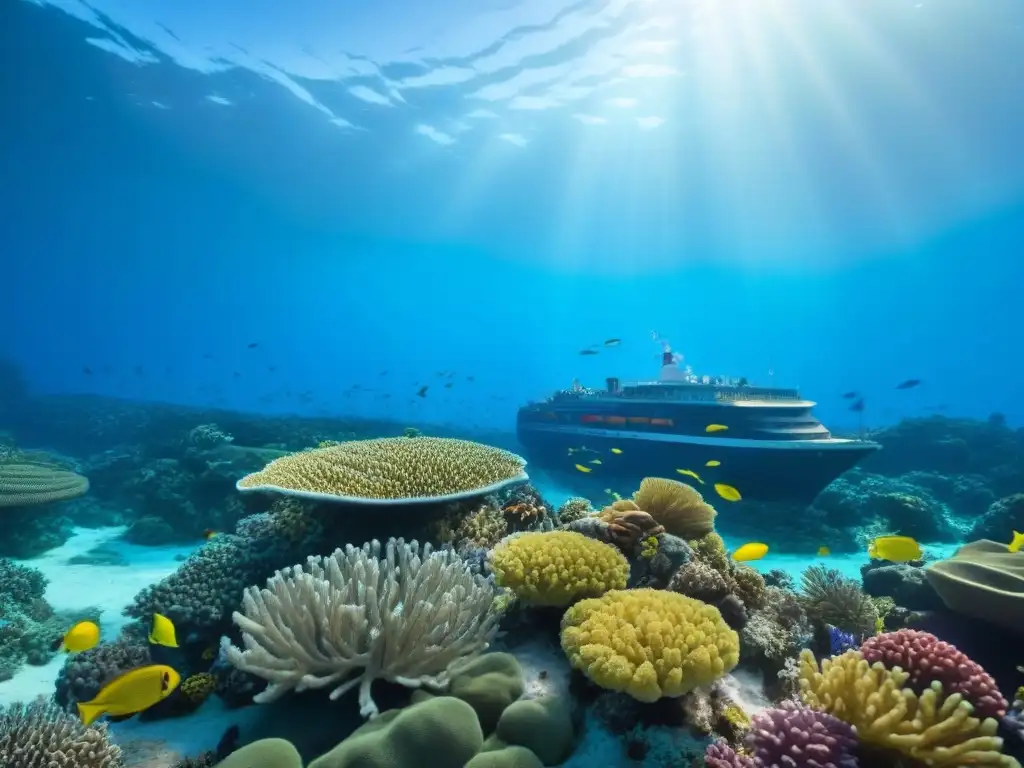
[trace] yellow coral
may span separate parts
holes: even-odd
[[[182,695],[195,704],[202,703],[215,689],[216,685],[216,681],[213,675],[208,673],[197,673],[186,678],[181,684],[180,688]]]
[[[627,693],[640,701],[653,702],[662,697],[678,697],[700,686],[707,686],[736,666],[739,656],[738,635],[725,623],[717,609],[700,601],[672,592],[644,588],[612,591],[599,598],[584,600],[568,609],[562,618],[561,645],[573,667],[604,688]]]
[[[703,537],[713,531],[716,510],[705,502],[701,494],[694,488],[684,483],[669,479],[653,477],[649,477],[642,480],[640,487],[634,494],[632,499],[636,506],[650,515],[671,534],[687,539]]]
[[[861,741],[897,750],[929,766],[944,767],[979,765],[1020,768],[1018,761],[1000,754],[1003,740],[995,735],[999,724],[992,717],[982,720],[973,716],[974,707],[959,694],[946,696],[937,681],[919,695],[904,686],[910,675],[898,667],[889,670],[880,662],[871,665],[855,650],[822,661],[820,669],[812,653],[805,649],[800,655],[799,670],[800,697],[806,705],[828,712],[854,726]]]
[[[491,564],[497,583],[510,589],[523,601],[534,605],[564,606],[579,598],[601,595],[608,590],[625,587],[629,574],[629,563],[617,548],[575,532],[565,531],[517,533],[501,541],[491,553]]]
[[[337,445],[304,451],[278,458],[259,471],[243,477],[235,486],[241,491],[276,491],[287,495],[324,500],[382,503],[450,500],[487,494],[527,479],[524,459],[510,452],[471,441],[444,438],[420,437],[415,439],[389,438],[345,442]]]

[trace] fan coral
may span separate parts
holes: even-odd
[[[119,768],[123,765],[121,750],[110,742],[105,725],[84,726],[78,718],[63,712],[60,708],[42,698],[27,705],[15,704],[0,713],[0,764],[6,768]]]
[[[664,478],[649,477],[642,480],[640,487],[633,495],[633,501],[639,509],[647,512],[670,533],[688,540],[702,537],[713,531],[716,513],[713,507],[706,503],[700,493],[692,487],[684,483]]]
[[[592,506],[589,500],[581,497],[571,497],[564,502],[557,510],[557,515],[559,523],[563,525],[573,521],[590,515],[593,511]]]
[[[974,706],[979,717],[1000,717],[1006,714],[1007,703],[1000,693],[996,681],[977,664],[954,646],[929,633],[910,629],[877,635],[867,639],[861,647],[861,653],[869,663],[881,662],[888,668],[899,667],[910,675],[909,680],[916,690],[924,690],[934,681],[938,681],[947,693],[959,693]]]
[[[561,644],[573,667],[604,688],[625,692],[641,701],[652,702],[662,697],[677,697],[699,686],[709,685],[736,666],[739,655],[738,635],[727,626],[716,608],[673,592],[642,588],[630,590],[613,590],[598,598],[583,600],[567,610],[562,619]]]
[[[87,478],[76,473],[49,466],[34,464],[0,463],[0,507],[27,506],[71,499],[85,494],[89,488],[89,482]]]
[[[1019,768],[1017,760],[1000,754],[1003,740],[995,735],[999,724],[993,717],[982,720],[973,716],[974,707],[959,694],[946,695],[937,681],[919,695],[904,687],[910,674],[898,668],[889,670],[881,663],[869,664],[858,651],[849,651],[842,655],[822,661],[820,668],[809,650],[801,652],[799,673],[800,697],[806,705],[832,714],[854,727],[861,741],[899,751],[930,766],[955,767],[969,765],[991,765],[1003,768]]]
[[[470,441],[445,438],[422,437],[417,439],[389,438],[345,442],[336,446],[312,449],[275,459],[262,470],[243,477],[237,484],[238,491],[272,491],[294,496],[321,500],[384,504],[423,501],[433,502],[485,495],[528,479],[524,469],[526,461],[511,452]]]
[[[497,584],[509,588],[526,603],[535,605],[564,606],[579,598],[601,595],[608,590],[626,587],[629,575],[629,562],[615,547],[571,531],[516,533],[502,540],[491,554],[491,564]]]
[[[375,716],[378,711],[370,693],[373,680],[379,678],[411,687],[444,688],[448,683],[450,665],[485,650],[496,631],[500,616],[493,608],[494,589],[481,577],[473,575],[453,550],[433,551],[428,543],[421,550],[417,542],[390,539],[384,549],[377,540],[358,548],[349,545],[327,557],[310,557],[305,564],[278,571],[262,590],[252,586],[243,593],[243,613],[235,612],[232,618],[242,631],[245,649],[225,645],[228,662],[238,668],[267,679],[271,685],[253,699],[258,702],[272,702],[291,690],[331,687],[332,701],[357,685],[362,716]]]
[[[806,569],[802,575],[803,606],[810,617],[858,636],[874,633],[878,617],[875,606],[863,592],[857,582],[844,576],[838,571],[819,564]]]
[[[786,701],[777,708],[764,710],[754,717],[744,744],[750,756],[740,756],[724,743],[718,742],[708,747],[705,758],[710,766],[730,768],[741,766],[748,768],[856,768],[857,762],[854,752],[857,742],[853,727],[833,716]]]

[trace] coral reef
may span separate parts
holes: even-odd
[[[0,711],[0,764],[6,768],[123,768],[121,750],[110,742],[105,725],[84,726],[79,718],[68,714],[42,697],[29,704],[17,704]]]
[[[802,602],[805,610],[811,618],[859,636],[874,632],[879,617],[875,606],[856,581],[845,577],[838,571],[822,565],[815,565],[805,570],[802,576]]]
[[[55,701],[68,712],[75,712],[75,705],[81,701],[89,701],[95,697],[104,685],[128,670],[151,663],[149,646],[144,637],[135,637],[129,631],[115,641],[102,643],[91,649],[67,657],[56,681]]]
[[[625,587],[629,576],[629,564],[625,557],[614,547],[571,531],[516,533],[501,541],[491,553],[491,565],[497,584],[509,589],[524,602],[535,605],[564,606],[579,598],[597,596],[609,590]]]
[[[564,502],[557,510],[557,517],[560,524],[564,525],[571,522],[591,515],[594,511],[590,501],[581,497],[571,497]]]
[[[632,499],[638,509],[645,511],[669,533],[687,540],[699,538],[713,532],[716,513],[713,507],[705,502],[702,495],[690,485],[670,479],[650,477],[643,479]]]
[[[928,564],[925,569],[926,577],[946,606],[952,611],[1008,628],[1018,633],[1024,633],[1024,551],[1009,552],[1006,544],[987,540],[981,540],[961,546],[951,558]]]
[[[662,697],[677,697],[697,687],[709,685],[734,667],[739,659],[739,639],[714,607],[675,593],[643,588],[628,590],[613,590],[598,598],[582,600],[567,610],[562,619],[561,644],[572,665],[601,687],[625,692],[642,701],[653,702]]]
[[[474,442],[444,438],[423,437],[414,439],[390,438],[346,442],[335,446],[308,450],[278,458],[263,469],[239,480],[237,486],[240,491],[270,490],[289,495],[325,500],[343,500],[373,503],[451,500],[487,494],[528,479],[524,471],[525,461],[513,453]]]
[[[258,702],[272,701],[292,690],[331,687],[332,701],[358,685],[360,712],[366,717],[379,713],[371,695],[371,683],[378,678],[412,687],[445,688],[449,682],[449,668],[456,662],[484,651],[496,632],[499,615],[495,610],[491,585],[468,570],[459,556],[449,550],[434,552],[428,543],[421,550],[416,541],[390,540],[383,549],[377,540],[358,549],[350,545],[328,557],[309,557],[305,563],[277,572],[262,590],[252,586],[243,593],[242,610],[232,617],[242,631],[245,649],[226,646],[227,658],[235,667],[267,679],[271,684],[253,699]]]

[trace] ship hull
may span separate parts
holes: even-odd
[[[645,476],[673,478],[693,485],[707,495],[715,497],[714,484],[720,483],[734,486],[746,500],[809,502],[830,483],[880,447],[876,443],[833,438],[764,440],[705,435],[657,434],[591,427],[534,423],[520,419],[517,425],[517,436],[532,467],[569,477],[575,486],[614,491],[628,496]],[[694,471],[704,483],[678,471]],[[707,467],[707,462],[719,462],[719,466]],[[591,471],[581,473],[577,464]]]

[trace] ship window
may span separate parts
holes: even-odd
[[[673,426],[673,420],[666,418],[652,418],[650,421],[651,424],[655,426]]]
[[[632,424],[645,424],[650,422],[649,417],[643,417],[636,416],[632,417],[628,417],[628,422]]]
[[[580,417],[580,423],[588,423],[601,422],[603,419],[601,415],[586,414]]]
[[[626,424],[626,418],[621,416],[606,416],[604,419],[605,423],[612,424]]]

